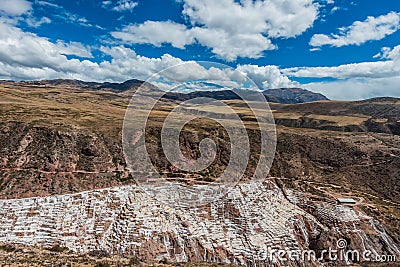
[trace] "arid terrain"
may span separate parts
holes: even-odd
[[[253,183],[245,179],[252,176],[260,151],[254,119],[244,103],[227,92],[217,97],[236,111],[244,122],[251,141],[251,154],[243,182],[226,199],[199,210],[171,209],[146,198],[136,185],[127,168],[122,149],[121,134],[125,110],[133,93],[142,82],[134,80],[121,84],[101,84],[64,80],[34,82],[0,82],[0,199],[0,242],[5,246],[20,244],[51,248],[58,245],[71,253],[92,253],[105,250],[109,255],[120,255],[122,264],[128,264],[132,257],[142,262],[156,262],[166,260],[170,262],[222,262],[244,265],[262,261],[252,258],[256,250],[262,251],[267,245],[276,247],[319,250],[331,246],[341,238],[345,238],[350,249],[370,249],[381,255],[396,255],[400,260],[400,99],[382,98],[359,101],[332,101],[295,88],[289,95],[282,95],[282,89],[267,97],[274,116],[277,127],[277,146],[275,158],[268,179],[263,183]],[[212,138],[218,147],[216,159],[208,168],[194,176],[173,168],[160,149],[160,131],[163,120],[179,102],[200,95],[169,94],[159,102],[146,129],[146,145],[156,170],[168,178],[178,178],[187,183],[206,186],[223,172],[229,161],[230,145],[226,131],[219,125],[211,122],[193,123],[184,128],[180,136],[182,153],[195,160],[199,155],[199,141],[205,137]],[[349,207],[335,203],[338,197],[349,197],[356,199],[356,205]],[[13,252],[0,248],[0,261]],[[288,101],[294,92],[304,97],[295,96],[298,101]],[[290,266],[303,266],[300,261],[293,261]],[[310,262],[308,266],[318,266],[318,262]],[[284,266],[281,261],[275,266]]]

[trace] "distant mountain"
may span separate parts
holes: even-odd
[[[311,92],[311,91],[299,88],[281,88],[279,89],[269,89],[264,91],[264,94],[267,98],[269,102],[281,103],[286,104],[292,104],[310,102],[326,100],[330,100],[327,97],[319,93]]]
[[[0,81],[0,83],[13,83],[23,85],[45,87],[49,86],[71,88],[77,89],[98,90],[110,91],[118,93],[123,93],[127,94],[135,92],[136,89],[145,83],[144,81],[133,79],[121,83],[105,82],[101,83],[97,82],[87,82],[79,80],[65,79],[55,79],[53,80],[29,81],[18,82],[6,81]],[[272,89],[264,90],[263,93],[267,100],[270,102],[286,104],[292,104],[328,100],[324,95],[299,88],[280,88],[278,89]],[[241,98],[236,94],[235,90],[220,90],[196,91],[189,93],[169,92],[164,95],[164,99],[183,101],[199,97],[206,97],[221,100],[240,100]],[[159,90],[157,87],[149,84],[153,90]]]
[[[135,89],[142,85],[145,82],[140,80],[134,79],[130,79],[132,80],[128,80],[122,83],[110,83],[106,82],[101,84],[98,89],[111,89],[112,91],[119,92],[123,92],[131,89]]]
[[[274,89],[264,90],[263,93],[266,98],[268,102],[280,103],[285,104],[293,104],[326,100],[330,100],[322,94],[312,92],[304,89],[296,88],[281,88],[279,89]],[[235,92],[235,90],[219,90],[217,91],[197,91],[186,94],[173,92],[165,94],[165,98],[173,100],[183,101],[199,97],[207,97],[219,100],[240,100],[240,98]]]
[[[140,80],[134,79],[128,80],[122,83],[102,82],[104,83],[94,82],[87,82],[79,80],[65,79],[56,79],[52,80],[30,81],[22,82],[19,83],[30,85],[45,86],[61,86],[69,88],[79,88],[83,89],[102,90],[108,90],[116,92],[123,92],[128,90],[135,89],[143,84],[144,82]]]
[[[69,88],[80,88],[93,89],[98,87],[102,84],[101,83],[95,82],[87,82],[79,80],[67,79],[52,79],[54,80],[49,80],[31,81],[27,81],[15,82],[13,83],[28,85],[45,87],[52,86],[61,86]]]

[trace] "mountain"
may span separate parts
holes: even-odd
[[[137,88],[146,83],[144,81],[133,79],[120,83],[102,82],[104,83],[92,82],[87,82],[78,80],[62,79],[56,79],[54,80],[28,81],[24,82],[0,81],[0,83],[7,84],[13,84],[23,86],[29,86],[44,87],[49,86],[89,90],[97,90],[110,91],[118,93],[134,93]],[[312,92],[301,88],[281,88],[279,89],[272,89],[264,90],[263,93],[268,102],[272,102],[286,104],[304,103],[308,102],[330,100],[322,94]],[[236,94],[234,90],[197,91],[189,93],[168,92],[162,97],[165,99],[183,101],[199,97],[207,97],[219,100],[240,100],[240,97]],[[158,88],[150,84],[145,84],[151,87],[152,90],[159,90]]]
[[[400,99],[384,98],[357,101],[322,101],[293,104],[270,103],[277,126],[277,148],[269,179],[262,183],[248,181],[254,172],[260,149],[254,118],[246,112],[246,104],[236,98],[233,91],[218,93],[210,91],[204,95],[218,98],[238,112],[245,124],[250,141],[251,153],[243,181],[223,201],[197,209],[186,209],[161,205],[149,198],[147,193],[137,186],[129,173],[122,149],[121,139],[122,123],[131,96],[121,89],[135,90],[136,82],[126,86],[108,85],[100,89],[104,84],[61,80],[34,82],[1,82],[0,90],[0,261],[2,256],[2,244],[36,245],[49,248],[59,246],[74,253],[122,255],[128,257],[138,256],[141,261],[162,260],[164,256],[168,261],[211,261],[250,265],[254,259],[250,251],[263,250],[265,243],[277,248],[314,249],[318,251],[332,247],[341,238],[346,239],[350,250],[368,248],[380,254],[400,256],[400,201],[399,167],[400,163],[400,136],[397,130],[400,123]],[[146,147],[156,169],[167,178],[179,178],[188,183],[200,184],[206,186],[224,171],[230,159],[230,143],[228,134],[220,125],[211,123],[189,124],[180,134],[180,148],[183,154],[195,159],[200,157],[199,141],[210,137],[218,147],[215,159],[205,170],[192,174],[177,169],[168,161],[160,144],[160,132],[163,126],[163,120],[182,99],[165,98],[157,105],[146,129]],[[337,197],[349,197],[358,201],[354,207],[346,207],[336,203]],[[295,262],[291,266],[302,266],[302,262]],[[319,262],[312,262],[309,266],[318,266]]]
[[[118,93],[129,91],[136,89],[140,86],[146,82],[135,79],[128,80],[124,82],[120,83],[108,82],[88,82],[79,80],[65,79],[55,79],[53,80],[27,81],[16,82],[10,81],[1,81],[2,84],[25,86],[32,87],[51,87],[76,89],[89,90],[97,90],[110,91]]]
[[[281,88],[279,89],[272,89],[264,90],[264,94],[267,98],[269,102],[273,102],[287,104],[292,104],[308,102],[320,101],[329,100],[327,97],[319,93],[315,93],[304,89],[298,88]]]
[[[280,89],[272,89],[264,90],[263,94],[268,102],[280,103],[285,104],[292,104],[308,102],[330,100],[321,94],[312,92],[304,89],[296,88],[282,88]],[[235,90],[218,90],[214,91],[197,91],[185,94],[181,93],[174,92],[170,92],[165,95],[164,98],[174,100],[183,101],[199,97],[206,97],[215,99],[220,100],[240,100],[241,98],[235,92]]]

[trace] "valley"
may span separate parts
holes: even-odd
[[[380,255],[395,255],[399,258],[400,196],[400,99],[386,98],[358,101],[321,101],[292,104],[269,102],[277,127],[277,148],[269,179],[263,182],[249,181],[260,153],[255,124],[245,104],[237,99],[222,99],[240,115],[252,140],[252,153],[242,182],[229,193],[227,198],[197,210],[188,210],[183,207],[170,208],[149,198],[145,188],[138,187],[129,172],[122,152],[121,133],[125,110],[132,94],[141,83],[137,81],[120,84],[95,84],[58,80],[35,82],[1,82],[0,87],[0,199],[0,242],[43,247],[62,246],[74,253],[87,253],[104,250],[113,255],[136,256],[142,261],[199,262],[204,261],[240,264],[272,263],[258,258],[269,247],[288,249],[313,249],[317,251],[335,245],[340,238],[346,238],[351,249],[369,249]],[[229,160],[229,143],[226,132],[219,125],[210,123],[188,125],[181,134],[181,150],[192,158],[199,157],[198,140],[211,136],[219,148],[215,161],[205,170],[194,176],[174,169],[159,149],[159,131],[165,116],[186,97],[164,97],[158,104],[146,129],[147,147],[158,172],[171,179],[180,178],[183,182],[205,187],[224,170]],[[358,202],[355,207],[347,207],[335,203],[338,197],[352,197]],[[291,266],[302,266],[296,260]],[[317,266],[318,262],[309,262],[310,266]],[[278,262],[275,266],[283,266],[283,262]],[[177,196],[166,196],[172,200]]]

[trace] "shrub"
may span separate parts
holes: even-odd
[[[140,260],[135,256],[134,256],[130,259],[129,264],[131,266],[138,265],[140,264]]]
[[[13,245],[7,244],[3,245],[0,245],[0,250],[2,250],[8,252],[14,252],[16,249]]]
[[[65,251],[69,249],[64,247],[63,247],[58,244],[53,245],[50,249],[49,247],[49,251],[60,253]]]
[[[105,262],[99,262],[95,264],[95,267],[110,267],[111,265],[107,262],[103,261]]]

